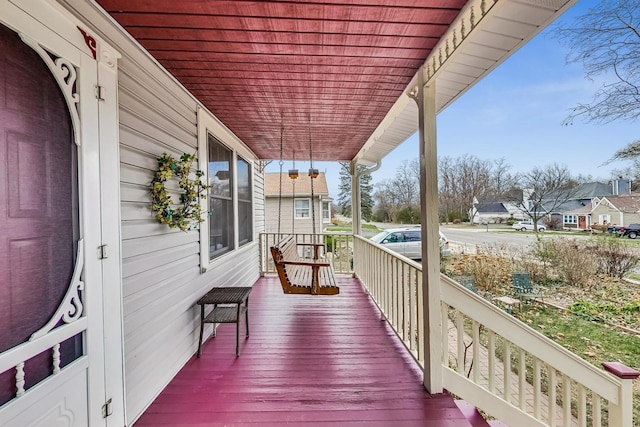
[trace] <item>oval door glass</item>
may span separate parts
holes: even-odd
[[[77,174],[77,148],[73,142],[72,128],[67,105],[58,84],[43,60],[12,31],[0,24],[0,353],[27,341],[32,334],[46,324],[60,304],[70,283],[74,268],[78,231]],[[27,389],[52,373],[52,365],[50,351],[28,360],[25,365]],[[79,337],[74,337],[61,345],[61,360],[65,365],[82,354],[82,344]],[[15,392],[15,373],[11,370],[0,375],[0,405],[12,398]]]

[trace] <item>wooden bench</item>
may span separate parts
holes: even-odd
[[[339,293],[335,275],[331,263],[327,260],[318,258],[319,247],[323,244],[296,243],[294,236],[289,236],[280,241],[277,245],[270,247],[275,266],[284,292],[290,294],[334,295]],[[313,246],[314,259],[300,257],[298,253],[298,246]]]

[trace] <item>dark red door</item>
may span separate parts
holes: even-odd
[[[73,273],[78,235],[76,153],[67,105],[60,89],[44,61],[11,30],[0,25],[0,353],[27,340],[31,334],[46,324],[58,307],[69,285]],[[51,355],[46,352],[26,362],[25,369],[28,388],[47,376],[51,370]],[[14,371],[8,371],[0,376],[0,405],[12,397],[15,392]],[[62,362],[67,363],[81,352],[79,337],[62,344]]]

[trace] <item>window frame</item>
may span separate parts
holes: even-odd
[[[321,209],[322,213],[322,222],[325,223],[330,223],[331,221],[331,202],[329,201],[322,201]],[[327,211],[327,215],[325,218],[325,204],[327,206],[326,213]]]
[[[577,215],[574,215],[570,214],[568,215],[563,215],[563,223],[566,224],[577,224],[578,222],[578,220]]]
[[[297,220],[311,220],[311,199],[309,198],[294,198],[293,201],[293,211],[294,219]],[[298,210],[296,206],[296,201],[305,201],[307,202],[307,206],[306,210],[307,212],[307,216],[298,216]]]
[[[213,258],[210,258],[209,242],[210,218],[208,214],[210,198],[200,199],[200,206],[205,215],[205,221],[200,224],[200,256],[201,272],[204,273],[222,259],[244,250],[249,246],[257,245],[256,234],[256,216],[255,167],[257,158],[249,148],[204,108],[198,105],[197,114],[198,140],[198,168],[204,172],[203,180],[209,183],[208,167],[209,151],[208,147],[209,135],[226,148],[232,152],[231,158],[232,168],[232,204],[233,248]],[[251,216],[251,239],[240,246],[239,238],[239,209],[238,186],[238,163],[240,159],[248,164],[251,206],[250,210]]]

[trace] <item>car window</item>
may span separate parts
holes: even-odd
[[[407,242],[420,241],[421,239],[421,232],[416,230],[417,231],[408,231],[404,232],[404,241]]]
[[[403,242],[403,234],[400,232],[393,232],[395,233],[390,233],[388,237],[384,239],[383,243],[394,243]]]
[[[383,231],[379,233],[372,237],[371,238],[370,240],[376,243],[381,243],[384,238],[387,237],[388,233],[387,231]]]

